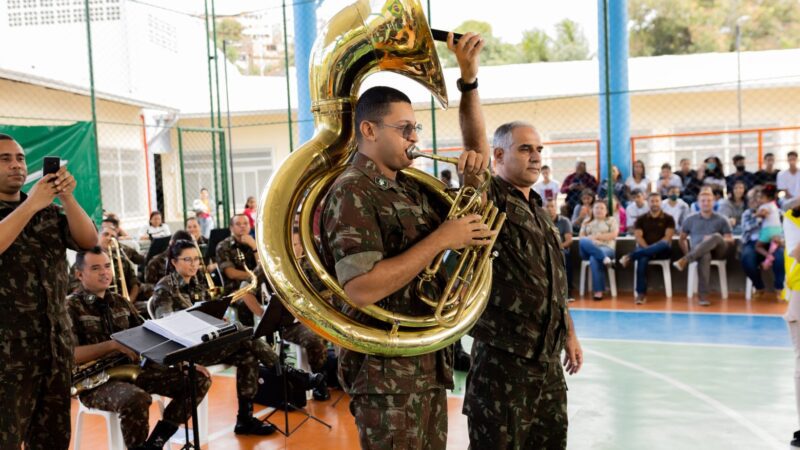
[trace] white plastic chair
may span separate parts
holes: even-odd
[[[660,266],[662,270],[666,295],[670,299],[672,296],[671,266],[671,261],[668,259],[661,259],[657,260],[650,260],[647,266]],[[634,288],[636,285],[637,279],[637,275],[638,261],[635,261],[634,268]]]
[[[579,293],[581,297],[585,293],[587,281],[591,285],[591,279],[590,262],[587,260],[582,260],[580,270]],[[612,297],[617,297],[617,289],[614,265],[615,260],[612,260],[612,262],[607,268],[610,288]]]
[[[716,267],[719,274],[721,295],[723,299],[728,299],[728,286],[726,266],[727,260],[711,260],[711,266],[712,268]],[[698,268],[698,263],[696,261],[689,264],[688,270],[687,289],[687,295],[690,299],[697,292],[698,280],[698,276],[697,272]]]
[[[118,413],[89,408],[79,401],[79,407],[76,420],[75,439],[75,450],[79,450],[81,446],[84,419],[86,415],[95,415],[100,416],[105,420],[107,428],[108,446],[108,450],[125,450],[124,440],[122,435],[120,419]]]

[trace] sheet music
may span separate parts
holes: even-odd
[[[187,347],[191,347],[202,343],[202,335],[206,334],[217,329],[215,325],[209,323],[185,311],[180,311],[173,314],[157,320],[146,320],[143,326],[147,329],[164,337],[179,343]]]

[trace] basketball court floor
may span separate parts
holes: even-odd
[[[798,428],[793,389],[793,356],[785,323],[781,317],[786,303],[769,300],[748,303],[740,296],[726,300],[716,299],[711,308],[699,308],[678,297],[671,300],[652,296],[644,307],[636,307],[630,297],[595,302],[583,300],[572,304],[573,317],[585,351],[585,365],[578,375],[568,377],[569,399],[569,449],[788,449],[791,435]],[[358,449],[357,433],[349,412],[347,396],[333,406],[341,391],[332,391],[332,400],[325,402],[310,401],[308,410],[333,426],[330,430],[310,420],[288,439],[278,434],[265,438],[237,437],[233,432],[236,410],[234,379],[230,373],[215,375],[210,395],[209,442],[203,448],[216,449]],[[466,418],[460,414],[465,374],[457,373],[456,388],[449,396],[449,449],[467,449]],[[105,425],[101,418],[91,416],[86,419],[82,449],[106,449]],[[290,414],[290,427],[298,424],[300,415]],[[274,417],[282,427],[284,417],[280,414]],[[262,416],[271,410],[256,406]],[[73,400],[73,424],[78,405]]]

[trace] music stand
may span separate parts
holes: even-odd
[[[205,257],[206,258],[206,262],[214,260],[216,255],[216,248],[219,243],[231,235],[230,228],[217,228],[211,230],[208,242],[208,246]]]
[[[189,368],[186,380],[191,404],[193,437],[194,444],[188,438],[188,426],[185,427],[187,435],[186,443],[182,449],[191,449],[200,450],[199,428],[196,395],[196,382],[197,378],[196,363],[202,356],[208,353],[246,339],[252,335],[252,329],[248,327],[190,347],[185,346],[147,329],[142,325],[112,334],[112,338],[144,357],[164,366],[173,366],[185,362]],[[200,311],[185,312],[220,328],[227,326],[225,322]]]
[[[171,237],[162,237],[156,238],[152,240],[145,259],[145,265],[154,257],[159,254],[167,250]]]
[[[284,346],[284,340],[276,330],[274,339],[279,345],[279,360],[276,366],[276,375],[282,378],[284,398],[283,408],[284,416],[284,429],[281,429],[279,425],[270,421],[269,418],[278,412],[277,408],[268,414],[262,421],[271,424],[280,433],[286,437],[290,436],[295,432],[310,419],[312,419],[327,427],[328,429],[332,429],[332,426],[316,416],[310,413],[304,408],[297,407],[288,401],[288,389],[287,374],[283,373],[282,364],[286,357]],[[289,429],[289,413],[290,409],[299,412],[305,416],[301,422],[293,429]]]

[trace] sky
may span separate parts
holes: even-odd
[[[432,12],[432,27],[447,30],[454,28],[466,20],[480,20],[489,22],[492,26],[494,35],[509,43],[516,43],[520,41],[523,31],[533,28],[543,29],[551,35],[555,37],[555,24],[565,18],[569,18],[581,25],[590,45],[590,51],[596,54],[597,42],[597,0],[561,0],[555,1],[531,0],[430,0]],[[234,14],[246,11],[273,9],[280,13],[281,0],[215,0],[215,10],[218,15]],[[203,14],[204,0],[169,0],[169,8],[196,14]],[[353,0],[324,0],[318,12],[319,17],[325,17],[348,5]],[[136,0],[145,3],[167,5],[156,0]],[[289,6],[295,1],[307,0],[285,0]],[[422,0],[424,6],[427,0]]]

